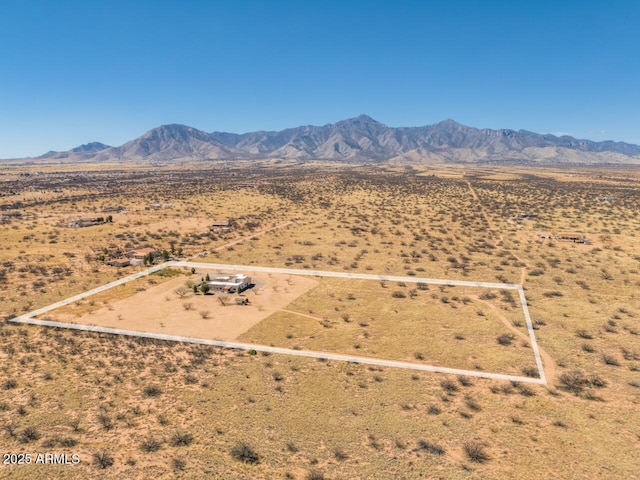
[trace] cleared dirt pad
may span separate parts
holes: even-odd
[[[256,285],[252,288],[243,292],[242,297],[249,299],[249,305],[242,306],[234,304],[236,295],[217,294],[213,295],[196,295],[189,293],[181,300],[174,290],[184,286],[186,277],[180,277],[150,288],[131,297],[114,302],[109,306],[81,316],[53,311],[41,317],[45,319],[106,327],[218,340],[233,340],[252,327],[316,285],[317,281],[311,278],[299,276],[291,278],[287,275],[250,275]],[[207,273],[202,271],[191,277],[194,282]],[[219,299],[224,298],[228,304],[224,307]],[[208,318],[203,318],[201,312],[209,312]]]

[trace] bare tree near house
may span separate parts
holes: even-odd
[[[184,298],[189,294],[191,290],[188,287],[184,286],[180,286],[175,289],[174,292],[180,299]]]

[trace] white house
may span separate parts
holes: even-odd
[[[212,291],[217,291],[231,293],[241,292],[251,286],[251,277],[244,274],[237,274],[233,275],[218,275],[210,279],[205,281],[209,286]]]

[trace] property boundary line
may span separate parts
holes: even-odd
[[[534,330],[527,303],[523,287],[519,285],[518,291],[522,308],[525,318],[525,320],[529,334],[531,344],[540,378],[543,384],[547,383],[542,361],[534,331]]]
[[[543,385],[547,383],[524,292],[521,285],[484,282],[479,282],[354,273],[238,265],[217,264],[200,262],[172,261],[158,265],[65,299],[14,318],[9,321],[16,323],[70,329],[161,340],[208,345],[231,349],[250,350],[279,354],[374,365],[432,372],[452,374]],[[418,364],[406,362],[307,350],[298,350],[254,344],[202,339],[191,337],[185,337],[70,323],[36,319],[34,317],[104,291],[169,267],[197,268],[246,271],[269,273],[385,281],[401,281],[409,283],[422,283],[439,285],[510,289],[518,291],[536,363],[540,377],[537,378]]]
[[[516,284],[498,283],[426,278],[411,276],[400,276],[369,274],[349,272],[342,272],[326,271],[306,269],[297,269],[255,266],[249,265],[231,265],[200,262],[175,261],[177,262],[170,262],[175,266],[203,268],[225,269],[229,269],[241,271],[249,271],[284,274],[356,279],[386,281],[402,281],[408,283],[423,283],[436,285],[455,286],[462,286],[486,288],[496,288],[513,290],[517,290],[522,287]]]

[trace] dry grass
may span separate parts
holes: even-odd
[[[400,286],[390,284],[383,286],[376,281],[325,278],[317,287],[288,305],[285,310],[272,315],[241,336],[242,341],[307,350],[325,351],[465,369],[479,369],[499,373],[520,374],[521,367],[534,362],[532,349],[517,342],[504,348],[495,339],[509,331],[491,310],[482,316],[477,315],[479,304],[471,298],[484,290],[461,287],[448,287],[441,289],[431,286],[429,290],[418,290],[415,284]],[[393,292],[406,292],[404,297],[394,298]],[[464,339],[456,339],[456,334],[463,334]],[[519,316],[515,309],[511,316]]]
[[[476,379],[468,383],[448,376],[280,356],[232,352],[202,346],[173,344],[2,323],[0,329],[0,442],[6,451],[62,451],[80,453],[82,463],[75,467],[37,466],[0,468],[0,475],[16,478],[172,478],[176,476],[234,478],[359,478],[393,478],[401,471],[409,478],[435,475],[445,478],[634,478],[640,469],[637,451],[640,432],[638,369],[640,300],[638,296],[640,262],[638,170],[605,168],[565,170],[487,167],[398,165],[373,167],[309,164],[300,166],[274,161],[248,166],[242,161],[225,170],[223,163],[147,170],[82,167],[89,175],[53,166],[37,166],[49,176],[18,177],[21,167],[11,165],[4,175],[14,179],[17,195],[2,198],[3,211],[20,209],[26,217],[0,222],[0,301],[5,315],[15,315],[106,283],[125,274],[94,260],[111,243],[134,247],[181,248],[186,257],[245,237],[245,241],[204,258],[221,262],[365,272],[495,281],[524,282],[537,337],[556,371],[547,388]],[[279,313],[247,332],[280,341],[352,348],[356,339],[367,352],[380,348],[421,363],[437,356],[469,365],[474,359],[455,356],[476,341],[499,353],[480,360],[505,366],[508,352],[529,352],[516,332],[524,332],[517,309],[500,296],[485,303],[468,291],[469,304],[451,300],[456,291],[440,292],[435,286],[411,299],[405,287],[373,285],[356,291],[325,280],[287,308],[299,314]],[[441,321],[430,326],[435,345],[451,342],[432,352],[426,342],[401,351],[390,327],[401,321],[385,305],[406,304],[409,332],[423,332],[416,305],[422,305]],[[58,226],[67,219],[99,214],[110,205],[124,206],[111,225],[79,229]],[[581,231],[593,242],[592,246],[540,240],[541,231]],[[225,235],[210,235],[205,228],[210,219],[230,216],[238,221],[237,229]],[[233,450],[246,443],[260,459],[258,465],[235,460]],[[491,338],[504,332],[516,335],[511,347],[501,346]],[[291,219],[292,226],[260,236],[252,233]],[[527,211],[538,213],[537,219],[508,222],[512,214]],[[466,447],[481,446],[484,462],[473,461]],[[158,211],[144,208],[155,203],[174,204]],[[612,204],[594,201],[603,195],[615,195]],[[468,313],[474,321],[458,332]],[[406,298],[392,298],[394,290],[406,292]],[[198,307],[188,313],[201,321]],[[254,330],[272,323],[273,331]],[[156,385],[159,395],[144,394]],[[602,359],[614,358],[618,367]]]

